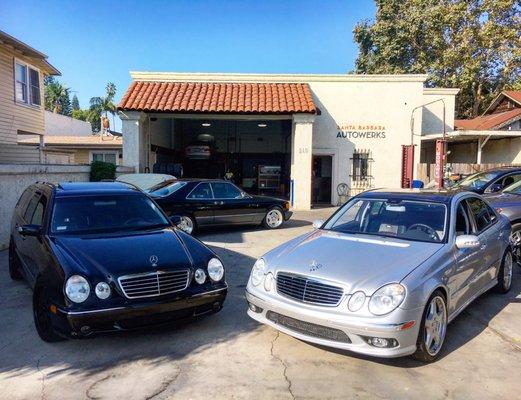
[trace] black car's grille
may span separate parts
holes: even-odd
[[[266,315],[268,319],[276,324],[287,328],[295,332],[318,338],[323,339],[346,343],[352,343],[346,333],[338,329],[323,326],[295,319],[269,310]]]
[[[276,278],[277,286],[277,292],[282,295],[305,303],[327,306],[334,306],[338,305],[342,298],[343,294],[343,288],[331,285],[330,285],[302,276],[286,273],[278,273]]]
[[[177,270],[175,271],[157,271],[149,273],[122,276],[117,279],[125,296],[130,299],[138,298],[159,296],[181,291],[187,288],[189,282],[190,270]]]

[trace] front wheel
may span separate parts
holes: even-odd
[[[46,342],[55,342],[64,340],[65,339],[57,334],[52,324],[50,313],[50,305],[47,296],[45,292],[45,288],[41,286],[36,286],[33,296],[33,313],[35,325],[38,334],[41,339]]]
[[[177,227],[186,233],[190,235],[194,233],[196,226],[195,220],[189,215],[182,215],[181,214],[179,224],[178,222]]]
[[[512,255],[513,253],[513,259],[514,263],[517,263],[521,268],[521,223],[516,223],[512,225],[512,232],[510,237],[510,241],[513,248]]]
[[[510,290],[512,284],[513,270],[513,259],[511,250],[507,249],[503,257],[502,262],[499,269],[498,276],[498,282],[495,288],[497,292],[505,294]]]
[[[281,209],[277,207],[274,207],[268,211],[263,221],[264,226],[269,229],[275,229],[279,228],[282,224],[284,220],[284,218],[283,213]]]
[[[438,290],[431,295],[424,311],[417,341],[417,350],[412,356],[421,362],[430,363],[437,359],[443,346],[447,328],[447,310],[445,296]]]

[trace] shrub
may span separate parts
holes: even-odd
[[[93,161],[91,164],[90,177],[90,181],[94,182],[98,181],[107,180],[114,180],[116,173],[116,165],[112,163],[109,163],[101,161]]]

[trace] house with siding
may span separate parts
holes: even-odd
[[[0,31],[0,163],[37,163],[42,162],[42,154],[38,146],[22,146],[18,143],[20,138],[31,136],[38,138],[44,135],[45,129],[44,90],[44,77],[48,75],[60,75],[59,71],[47,61],[46,55],[4,32]]]

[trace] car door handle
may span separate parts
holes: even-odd
[[[214,204],[217,205],[224,205],[224,201],[214,201]]]
[[[487,246],[487,244],[484,244],[480,246],[480,250],[485,250]]]

